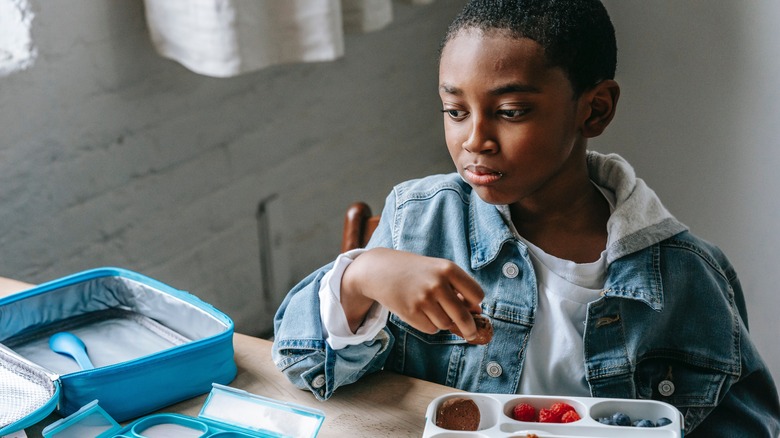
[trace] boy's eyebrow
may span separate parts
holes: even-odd
[[[527,84],[519,83],[509,83],[489,90],[489,94],[497,96],[500,95],[514,93],[539,93],[542,91],[539,87]],[[455,95],[462,95],[462,90],[450,84],[442,83],[439,87],[440,92]]]
[[[492,89],[489,93],[493,95],[499,95],[513,93],[540,93],[541,89],[538,87],[532,85],[519,83],[511,83]]]
[[[449,84],[445,83],[441,83],[439,87],[439,91],[447,94],[458,95],[462,94],[462,91],[458,88]]]

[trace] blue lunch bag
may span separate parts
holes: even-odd
[[[55,409],[63,416],[70,415],[94,400],[99,400],[102,408],[118,422],[141,416],[169,405],[209,392],[213,383],[228,384],[234,379],[237,371],[233,356],[233,322],[228,316],[193,295],[134,272],[118,268],[100,268],[71,275],[0,299],[0,436],[26,428],[44,419]],[[49,345],[50,336],[59,332],[70,332],[83,340],[94,369],[84,369],[71,357],[53,351]]]

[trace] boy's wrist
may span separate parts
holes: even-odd
[[[356,258],[344,271],[341,281],[340,301],[348,322],[350,328],[353,333],[359,328],[375,301],[362,293],[362,283],[360,279],[363,273],[362,264]]]

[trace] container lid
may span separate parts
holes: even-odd
[[[74,438],[93,437],[97,438],[110,437],[114,436],[122,427],[98,405],[98,400],[94,400],[66,418],[57,421],[44,428],[43,435],[46,438],[54,437],[59,438]]]
[[[60,388],[58,377],[27,360],[0,344],[0,436],[12,433],[33,425],[47,417],[56,407],[59,400]]]
[[[317,436],[325,417],[324,412],[316,409],[268,398],[230,387],[214,383],[211,391],[198,417],[256,432],[272,433],[272,436],[287,437],[313,438]]]

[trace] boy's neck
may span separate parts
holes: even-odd
[[[555,196],[549,197],[550,193],[544,194],[545,202],[539,203],[532,199],[524,200],[509,206],[513,223],[519,234],[547,253],[556,257],[578,263],[586,263],[598,260],[607,243],[607,224],[610,214],[609,204],[602,194],[586,177],[587,184],[577,183],[578,190],[562,190],[563,196]]]

